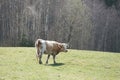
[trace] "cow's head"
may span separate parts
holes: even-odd
[[[68,52],[67,47],[68,49],[68,44],[64,43],[61,43],[60,47],[60,51],[63,52]]]

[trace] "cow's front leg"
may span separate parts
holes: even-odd
[[[55,59],[56,55],[53,55],[53,61],[55,65],[56,63]]]
[[[39,56],[39,64],[42,64],[42,59],[41,61],[42,57],[42,52]]]
[[[48,64],[48,61],[50,57],[50,55],[49,53],[46,61],[46,64]]]

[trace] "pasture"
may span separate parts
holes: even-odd
[[[39,65],[36,59],[35,52],[36,49],[32,47],[31,48],[25,47],[1,47],[0,50],[0,80],[120,80],[120,54],[116,53],[103,52],[95,51],[74,50],[69,50],[69,52],[67,53],[61,53],[57,55],[56,60],[57,64],[53,64],[53,61],[52,56],[50,57],[48,65],[45,65],[45,63],[47,56],[45,55],[43,55],[42,62],[43,60],[43,64]]]

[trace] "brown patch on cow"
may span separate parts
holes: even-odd
[[[58,54],[60,51],[62,46],[58,43],[54,43],[51,45],[49,45],[46,41],[46,47],[47,53],[52,52],[55,54]]]
[[[57,52],[61,52],[60,51],[62,47],[60,44],[53,44],[53,51]]]
[[[57,46],[59,49],[60,51],[63,46],[62,44],[57,44]]]
[[[38,43],[37,47],[40,47],[41,45],[40,39],[39,41],[38,39]]]

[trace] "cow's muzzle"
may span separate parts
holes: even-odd
[[[65,52],[68,52],[68,50],[65,50]]]

